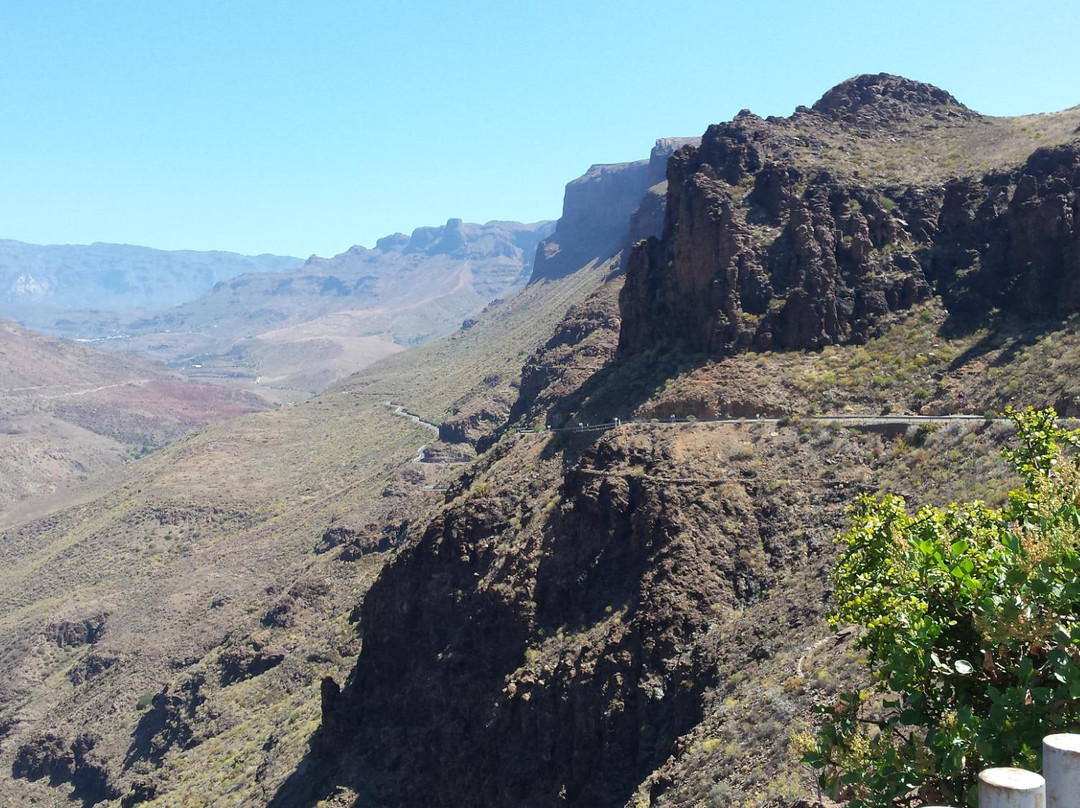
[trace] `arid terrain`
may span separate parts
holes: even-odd
[[[373,249],[355,246],[329,259],[313,256],[305,262],[282,260],[218,279],[207,271],[193,273],[205,281],[201,288],[190,282],[187,295],[155,310],[143,305],[124,308],[122,295],[108,308],[57,310],[57,304],[70,298],[57,295],[25,296],[21,305],[11,307],[21,318],[51,334],[78,339],[108,350],[131,352],[166,363],[188,377],[212,380],[255,393],[275,403],[297,401],[386,356],[452,332],[486,304],[519,290],[530,276],[537,243],[551,232],[551,223],[490,222],[481,226],[453,219],[440,227],[417,227],[411,235],[398,233],[380,239]],[[78,266],[93,262],[96,244],[69,262]],[[123,288],[147,285],[144,276],[124,277]],[[204,263],[217,254],[193,253]],[[123,275],[123,264],[111,274]]]
[[[667,171],[659,182],[650,163],[595,168],[568,188],[562,220],[538,249],[531,284],[475,314],[450,336],[392,354],[306,401],[213,424],[124,466],[116,480],[59,509],[7,524],[0,540],[0,803],[14,805],[368,807],[384,806],[797,807],[822,798],[800,756],[818,705],[866,677],[851,631],[827,626],[835,542],[857,493],[887,491],[935,504],[975,497],[998,503],[1014,483],[999,456],[1011,429],[997,417],[1008,405],[1056,406],[1065,415],[1079,415],[1080,111],[1003,119],[983,117],[934,86],[882,74],[848,80],[786,119],[740,115],[692,140],[661,141],[653,158]],[[818,415],[935,415],[939,420],[846,424]],[[582,200],[618,208],[626,226],[606,228]],[[334,313],[342,338],[355,339],[354,323]]]
[[[118,470],[127,463],[208,422],[264,409],[266,403],[254,395],[188,380],[160,365],[133,357],[103,353],[74,343],[45,337],[0,320],[0,524],[11,524],[26,513],[19,505],[39,510],[56,502],[51,496]]]

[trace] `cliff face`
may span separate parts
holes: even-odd
[[[944,157],[931,171],[907,171],[889,152],[895,143],[908,153],[948,148],[941,144],[980,144],[978,128],[993,126],[937,88],[885,75],[860,77],[832,89],[810,110],[803,108],[790,118],[763,120],[745,111],[732,122],[709,127],[699,148],[678,151],[668,163],[667,212],[661,237],[637,246],[630,258],[621,303],[623,324],[619,348],[625,355],[674,344],[692,352],[718,356],[745,351],[812,349],[866,339],[884,317],[939,292],[959,318],[983,317],[994,307],[1033,317],[1056,316],[1077,310],[1077,233],[1075,229],[1078,145],[1074,142],[1033,152],[1022,168],[987,171],[982,177],[954,178]],[[888,176],[872,176],[882,162],[889,170]]]
[[[1035,151],[1020,169],[989,173],[980,179],[955,179],[945,186],[939,214],[938,229],[922,260],[928,275],[952,310],[977,314],[996,308],[1023,316],[1044,318],[1065,316],[1080,310],[1080,230],[1078,226],[1080,175],[1080,144],[1074,143]]]
[[[664,169],[668,156],[683,145],[698,142],[697,138],[664,138],[657,141],[648,159],[629,163],[592,166],[586,174],[568,183],[565,191],[562,215],[553,234],[538,245],[531,282],[562,277],[595,260],[606,260],[638,239],[658,233],[663,219],[663,192],[653,193],[653,187],[664,181]],[[631,226],[631,216],[639,220]],[[644,211],[637,216],[639,206]]]
[[[702,718],[705,689],[717,686],[719,671],[738,660],[768,660],[769,635],[802,622],[793,614],[727,645],[709,644],[720,615],[751,607],[773,586],[779,573],[815,564],[842,506],[843,493],[823,487],[784,491],[734,476],[726,481],[686,470],[707,468],[718,453],[743,466],[749,435],[674,433],[658,431],[605,437],[594,445],[580,444],[562,456],[537,437],[499,443],[451,494],[456,503],[430,525],[422,539],[384,571],[363,602],[364,645],[356,671],[333,704],[319,744],[359,780],[368,796],[391,805],[620,806]],[[810,499],[825,505],[793,540],[784,514],[804,510]]]

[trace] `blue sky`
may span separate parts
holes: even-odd
[[[125,242],[157,247],[332,255],[387,234],[456,217],[472,220],[557,218],[564,184],[594,163],[642,159],[657,136],[693,135],[747,107],[760,114],[785,115],[845,78],[864,72],[893,72],[937,84],[986,115],[1052,111],[1080,104],[1080,60],[1075,59],[1080,4],[1069,2],[856,2],[561,2],[357,2],[254,0],[0,0],[0,237],[40,243]]]

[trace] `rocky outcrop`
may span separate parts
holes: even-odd
[[[69,671],[67,675],[70,682],[76,686],[80,685],[100,675],[110,669],[121,659],[117,656],[112,654],[100,654],[92,651],[81,661],[75,664]]]
[[[849,125],[892,126],[901,122],[917,120],[927,117],[940,121],[955,118],[970,119],[980,117],[958,101],[949,93],[932,85],[898,76],[883,73],[860,75],[842,82],[827,92],[814,104],[812,111]]]
[[[625,356],[667,346],[716,357],[744,351],[813,349],[867,339],[888,314],[903,311],[937,291],[957,318],[982,318],[996,307],[1028,316],[1059,316],[1079,309],[1076,235],[1077,144],[1036,151],[1023,168],[961,179],[942,177],[942,184],[865,182],[845,159],[843,142],[830,157],[829,137],[906,137],[915,151],[922,129],[956,126],[979,117],[938,88],[885,74],[857,77],[829,91],[811,110],[803,108],[791,118],[763,120],[745,111],[730,122],[709,127],[699,147],[682,149],[669,160],[666,216],[662,235],[637,246],[629,259],[621,306],[623,326],[618,350]]]
[[[283,654],[268,653],[259,648],[249,647],[233,647],[223,651],[219,658],[219,664],[221,669],[220,686],[225,687],[237,682],[261,675],[272,669],[283,662],[285,658]]]
[[[206,701],[207,679],[202,673],[196,673],[186,677],[181,681],[153,695],[149,709],[141,718],[132,735],[132,740],[125,759],[124,768],[128,769],[138,761],[147,761],[155,765],[159,764],[170,749],[186,749],[200,742],[194,728],[198,711]]]
[[[486,375],[479,385],[453,403],[439,426],[438,435],[440,441],[447,444],[463,444],[475,448],[504,423],[517,395],[517,379],[507,374],[494,373]]]
[[[106,762],[94,751],[100,739],[93,734],[83,733],[70,740],[55,733],[47,732],[33,738],[21,746],[17,752],[12,767],[12,777],[34,781],[47,778],[51,785],[72,784],[74,797],[83,801],[84,805],[90,806],[120,797],[120,793],[110,781]]]
[[[100,613],[80,620],[65,620],[50,624],[46,628],[44,633],[47,640],[62,648],[74,647],[96,643],[104,632],[109,613]]]
[[[1057,318],[1080,311],[1080,143],[1036,150],[1020,169],[990,173],[981,178],[954,179],[945,186],[939,217],[939,227],[926,254],[927,273],[951,310],[977,317],[995,308],[1029,318]]]
[[[509,414],[509,422],[529,426],[536,425],[547,416],[552,407],[570,397],[614,357],[619,331],[618,295],[623,281],[622,277],[613,277],[581,304],[570,309],[550,339],[527,359],[522,370],[519,394]]]

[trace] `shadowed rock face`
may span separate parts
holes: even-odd
[[[744,351],[813,349],[867,339],[886,314],[904,310],[937,291],[958,320],[983,318],[995,307],[1029,317],[1061,316],[1080,309],[1077,275],[1077,143],[1036,151],[1022,168],[989,173],[981,179],[942,177],[942,184],[878,184],[861,182],[843,153],[809,162],[804,153],[825,151],[815,138],[842,128],[865,140],[907,138],[917,150],[921,133],[979,118],[939,88],[884,74],[854,78],[829,91],[810,111],[803,108],[791,118],[763,120],[745,111],[732,122],[711,126],[699,147],[678,151],[669,162],[665,221],[662,236],[635,246],[621,298],[622,326],[619,349],[623,356],[669,345],[716,357]]]
[[[649,160],[630,163],[592,166],[586,174],[567,184],[564,197],[563,214],[559,220],[554,234],[540,243],[537,250],[531,282],[564,277],[593,260],[608,258],[622,246],[629,218],[649,187],[648,176]]]
[[[931,293],[914,253],[914,245],[895,202],[879,191],[841,184],[826,174],[806,181],[798,168],[773,159],[762,136],[770,125],[754,118],[711,128],[700,148],[680,152],[670,160],[666,220],[663,237],[638,244],[631,256],[621,302],[623,321],[619,351],[632,354],[660,345],[678,343],[692,351],[718,355],[745,350],[817,348],[834,343],[865,338],[877,319],[886,312],[909,307]]]
[[[1080,144],[1072,144],[1035,151],[1022,168],[1009,172],[990,173],[980,179],[967,178],[950,181],[944,189],[937,231],[924,261],[929,277],[935,282],[950,309],[970,318],[995,308],[1029,317],[1062,317],[1080,310],[1080,231],[1078,227],[1080,176]]]
[[[586,174],[566,184],[562,215],[553,234],[539,244],[530,282],[563,277],[595,259],[604,260],[627,248],[635,241],[650,235],[658,234],[663,220],[663,187],[654,190],[654,186],[663,182],[667,159],[678,147],[699,142],[698,138],[663,138],[656,141],[649,159],[628,163],[592,166]]]

